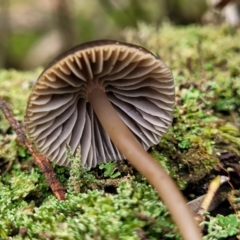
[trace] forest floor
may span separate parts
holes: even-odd
[[[225,175],[230,177],[231,186],[226,182],[220,193],[224,200],[207,215],[204,231],[204,239],[236,239],[240,229],[238,205],[238,194],[240,179],[240,49],[239,41],[240,37],[240,29],[234,30],[224,26],[202,26],[194,25],[186,27],[176,27],[166,24],[158,28],[140,23],[138,30],[128,29],[124,30],[124,37],[127,42],[138,44],[148,49],[161,58],[172,70],[176,86],[176,102],[173,123],[169,130],[163,137],[160,143],[149,150],[153,157],[160,162],[176,182],[189,202],[206,193],[209,184],[217,175]],[[49,188],[44,177],[25,148],[19,144],[15,134],[0,111],[0,239],[129,239],[181,239],[165,207],[158,198],[155,192],[142,176],[125,161],[113,162],[102,165],[90,170],[80,169],[77,174],[75,170],[54,165],[54,168],[67,192],[66,201],[60,201],[56,200]],[[22,123],[27,100],[34,82],[41,72],[42,67],[31,72],[21,72],[14,70],[0,70],[0,95],[6,101],[13,111],[15,117]]]

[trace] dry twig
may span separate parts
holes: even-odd
[[[0,108],[11,126],[16,133],[19,140],[28,150],[35,160],[37,164],[46,177],[48,183],[54,194],[58,200],[64,200],[65,198],[65,191],[58,178],[54,171],[54,170],[47,157],[36,152],[34,148],[30,142],[28,140],[20,124],[14,117],[12,112],[8,107],[4,100],[0,97]]]

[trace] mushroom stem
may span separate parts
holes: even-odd
[[[156,162],[142,147],[125,124],[120,118],[105,94],[104,90],[95,87],[92,91],[87,94],[92,107],[103,127],[108,134],[115,145],[119,150],[141,174],[143,174],[157,191],[159,195],[167,207],[173,219],[177,225],[183,238],[186,240],[198,240],[202,239],[199,228],[193,217],[193,215],[187,205],[182,195],[173,181],[159,163]]]

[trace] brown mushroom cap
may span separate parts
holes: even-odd
[[[67,143],[74,154],[78,146],[81,146],[81,162],[84,167],[94,167],[98,164],[111,160],[123,159],[124,157],[114,145],[101,125],[88,100],[88,93],[92,87],[98,87],[105,90],[107,96],[120,117],[141,144],[145,150],[151,146],[158,143],[161,137],[165,133],[172,121],[174,98],[174,84],[171,72],[164,63],[147,50],[141,47],[116,41],[100,40],[79,45],[71,49],[54,60],[42,73],[35,84],[29,99],[25,115],[25,125],[28,135],[40,152],[44,154],[52,161],[60,165],[70,166],[70,162],[67,158],[65,151]]]

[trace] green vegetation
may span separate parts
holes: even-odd
[[[114,162],[108,162],[104,164],[101,164],[99,167],[99,169],[104,169],[104,177],[116,178],[122,174],[118,171],[116,165],[115,167],[116,163]]]
[[[177,239],[181,239],[164,206],[159,200],[154,191],[138,173],[128,164],[123,161],[119,163],[108,163],[90,170],[79,167],[76,159],[69,154],[73,162],[72,169],[57,166],[53,166],[67,190],[67,201],[57,201],[49,189],[43,175],[34,164],[32,159],[23,147],[19,145],[15,135],[0,112],[0,239],[48,239]],[[168,133],[164,135],[160,143],[148,151],[160,162],[183,190],[190,184],[204,192],[202,181],[211,178],[213,170],[219,162],[218,156],[226,151],[240,157],[240,50],[239,46],[240,30],[233,31],[224,26],[220,27],[201,26],[176,27],[166,24],[158,28],[154,26],[139,24],[139,30],[125,29],[124,34],[126,41],[144,46],[158,55],[169,65],[173,72],[176,84],[176,103],[173,124]],[[42,69],[31,72],[23,72],[0,70],[0,94],[13,110],[14,114],[18,120],[22,121],[28,95],[34,82]],[[237,234],[240,225],[238,216],[232,214],[227,216],[207,217],[207,223],[208,232],[203,239],[223,239]]]
[[[227,216],[224,216],[219,214],[215,217],[208,216],[209,220],[210,221],[203,222],[202,225],[204,224],[207,226],[209,233],[208,235],[204,237],[204,240],[205,240],[226,239],[232,236],[239,234],[239,213],[238,216],[232,214]]]

